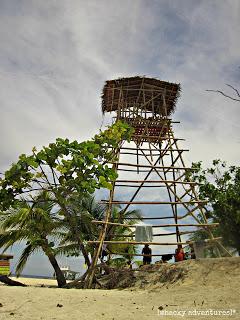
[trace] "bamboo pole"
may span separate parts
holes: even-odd
[[[162,179],[164,180],[115,180],[116,183],[120,182],[121,183],[169,183],[176,184],[174,183],[179,184],[187,184],[191,185],[191,184],[195,185],[199,185],[201,183],[193,182],[184,181],[172,180],[166,180]]]
[[[110,203],[115,204],[121,204],[138,205],[153,205],[170,204],[176,204],[180,205],[189,204],[202,203],[206,203],[209,201],[203,200],[194,201],[196,200],[192,201],[180,201],[182,202],[174,201],[113,201]],[[102,200],[101,203],[109,203],[109,200]]]
[[[104,241],[105,244],[117,244],[122,245],[120,244],[137,245],[147,245],[145,244],[152,245],[187,245],[195,243],[193,242],[195,241],[179,242],[146,242],[128,241]],[[209,239],[205,239],[204,242],[208,243],[209,242],[213,242],[222,239],[222,237],[216,237],[218,238]],[[87,241],[88,244],[95,244],[101,242],[99,241]]]
[[[155,225],[151,226],[154,228],[165,227],[177,227],[175,226],[184,227],[190,226],[199,227],[206,227],[206,226],[210,227],[214,227],[219,225],[219,223],[206,224],[208,223],[203,224],[199,223],[201,224],[167,224]],[[132,227],[136,227],[139,225],[124,224],[112,222],[108,222],[96,220],[92,220],[91,222],[95,224],[103,224],[119,226],[125,227],[127,228]]]
[[[176,224],[178,223],[177,218],[177,205],[171,204],[174,219]],[[171,202],[173,201],[171,192],[170,191],[168,183],[166,183],[166,185],[168,193],[169,199]],[[167,173],[164,171],[166,170],[164,165],[163,156],[161,159],[162,166],[164,167],[163,174],[165,181],[167,177]],[[176,239],[181,242],[181,238],[179,233],[179,229],[177,225],[176,228]],[[172,170],[172,175],[174,179],[175,180],[176,180],[174,175],[175,169]],[[171,140],[169,136],[169,142],[170,146],[172,146]],[[171,154],[171,161],[173,164],[172,152]],[[176,197],[174,199],[176,202]],[[171,147],[169,148],[171,149]],[[171,184],[172,186],[172,183]]]
[[[144,254],[128,253],[119,253],[111,252],[111,254],[115,255],[119,255],[123,256],[121,255],[128,256],[145,256]],[[172,254],[151,254],[152,257],[156,257],[160,256],[159,257],[167,255],[174,255],[174,253],[170,253]]]
[[[183,170],[188,170],[195,171],[196,169],[185,167],[166,166],[155,166],[154,164],[150,165],[139,164],[138,166],[138,164],[128,163],[123,163],[119,162],[118,165],[121,166],[139,167],[146,168],[162,169],[166,169]],[[115,163],[116,165],[116,162],[109,162],[110,164],[114,164]],[[142,149],[139,150],[142,151]]]
[[[174,193],[174,200],[177,201],[176,194],[177,193],[176,186],[176,178],[175,169],[173,169],[172,173],[173,179],[175,182],[173,183]],[[177,220],[178,212],[178,208],[176,204],[172,206],[174,207],[174,213],[176,225],[178,222],[178,218]],[[181,243],[181,236],[178,226],[176,226],[176,231],[177,241],[180,241]],[[172,163],[174,160],[174,154],[171,149],[170,147],[170,151],[171,161]],[[168,138],[171,139],[171,138],[172,137]],[[172,186],[171,184],[170,188]],[[162,161],[163,163],[163,158]],[[182,175],[181,178],[183,177]],[[176,149],[178,149],[177,147]]]
[[[132,188],[136,188],[139,186],[137,185],[131,185],[119,184],[114,185],[117,187],[125,187]],[[158,185],[143,185],[142,188],[157,188],[155,187],[160,188],[164,188],[164,186]]]
[[[140,220],[153,220],[166,219],[170,219],[174,217],[172,216],[165,216],[161,217],[141,217]],[[136,218],[126,217],[125,220],[136,220]]]
[[[162,152],[164,153],[161,152],[161,154],[154,163],[155,164],[150,163],[151,165],[151,167],[148,173],[145,177],[144,180],[147,180],[150,175],[154,169],[155,171],[156,169],[154,167],[159,161],[161,157],[163,157],[167,151]],[[134,194],[131,198],[130,203],[127,204],[123,210],[123,214],[127,210],[131,203],[135,198],[141,189],[141,186],[145,183],[141,183],[137,190],[136,190]],[[147,156],[145,156],[143,151],[141,151],[145,157]],[[174,143],[170,143],[169,148],[172,144]],[[174,164],[175,163],[171,164],[174,165]],[[149,161],[148,158],[147,160]]]
[[[217,242],[218,246],[224,251],[226,252],[228,256],[232,256],[232,255],[218,240]],[[200,211],[205,222],[207,221],[203,208],[200,207]],[[180,158],[183,166],[185,165],[182,155],[180,153]],[[197,195],[196,191],[193,185],[192,187],[192,192],[193,192],[196,197]],[[210,229],[208,232],[210,237],[213,239],[214,237]],[[177,149],[178,147],[177,141],[174,141],[174,143],[176,147]],[[219,249],[218,251],[218,255],[221,256]],[[171,134],[173,138],[173,133],[171,130]]]
[[[182,204],[189,213],[190,214],[191,214],[194,219],[199,223],[201,223],[201,221],[192,213],[194,212],[190,210],[186,204],[186,203],[183,202],[179,197],[180,196],[177,196],[173,189],[169,186],[168,185],[169,191],[174,194],[179,201],[181,201]],[[181,160],[182,158],[181,153],[178,154],[178,155],[172,163],[172,167],[180,157]],[[156,169],[155,171],[160,178],[162,179],[162,177],[158,171]],[[168,168],[165,172],[167,173],[168,172]],[[176,146],[176,142],[172,142],[175,143]],[[149,161],[147,157],[146,159]],[[183,165],[184,167],[184,163],[182,163]],[[189,205],[191,202],[190,200]],[[173,144],[169,145],[172,146],[172,145]],[[150,161],[149,163],[151,164]]]
[[[110,194],[108,206],[106,213],[105,220],[105,224],[104,224],[99,236],[98,244],[99,244],[94,253],[91,265],[89,269],[85,279],[84,288],[86,288],[90,289],[92,286],[93,281],[95,273],[95,268],[97,264],[98,259],[101,253],[102,248],[105,238],[107,230],[107,224],[110,218],[112,210],[112,203],[111,203],[114,197],[115,182],[113,182],[112,185],[112,190],[110,190]],[[120,150],[119,146],[117,149],[117,156],[119,159]],[[117,170],[118,165],[117,164],[113,164],[113,168]]]
[[[162,236],[176,235],[176,232],[167,232],[169,233],[164,233],[154,234],[152,235],[153,237]],[[192,231],[187,231],[179,232],[180,235],[189,234],[191,234],[197,232],[197,230],[190,230]],[[127,238],[131,238],[135,237],[135,233],[130,233],[132,234],[124,235],[124,239],[125,237]],[[121,234],[114,234],[114,237],[121,237],[122,239],[123,235]]]

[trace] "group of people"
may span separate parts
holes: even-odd
[[[196,258],[192,244],[189,244],[190,252],[189,251],[185,251],[182,247],[182,245],[178,245],[177,249],[175,250],[175,254],[163,254],[162,256],[161,263],[165,263],[170,260],[171,260],[174,255],[175,262],[179,262],[185,260],[191,259],[195,259]],[[143,265],[146,265],[151,264],[152,260],[152,250],[147,243],[145,245],[142,250],[143,260]],[[104,258],[108,256],[109,255],[106,244],[104,244],[102,250],[101,257],[101,262],[104,262]],[[132,267],[131,260],[131,254],[128,254],[130,255],[125,257],[128,258],[127,264],[130,269]],[[128,253],[128,247],[125,252]]]
[[[178,245],[177,249],[175,251],[174,258],[176,263],[184,260],[192,259],[196,259],[193,246],[190,244],[189,243],[190,251],[191,252],[184,252],[184,250],[182,247],[182,245]],[[146,244],[142,250],[143,258],[143,265],[151,264],[152,260],[152,251],[148,244]],[[170,260],[171,259],[173,255],[169,254],[165,254],[167,255],[162,255],[162,262],[166,262]]]

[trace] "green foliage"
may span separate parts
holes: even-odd
[[[83,196],[79,195],[69,199],[70,200],[67,207],[72,217],[71,224],[73,224],[76,231],[81,237],[82,242],[85,244],[85,248],[88,253],[93,254],[94,246],[86,244],[88,240],[98,240],[102,226],[98,224],[93,224],[91,220],[103,220],[106,209],[106,205],[97,203],[92,195]],[[65,220],[65,224],[67,231],[58,248],[56,249],[59,254],[63,254],[69,256],[79,256],[80,252],[79,247],[74,234],[69,227],[69,223]],[[122,223],[134,224],[141,220],[141,215],[139,210],[128,210],[125,212],[118,205],[112,207],[112,221]],[[133,235],[131,228],[126,228],[119,226],[109,226],[107,230],[106,240],[130,240]],[[122,253],[135,253],[135,246],[123,244],[124,245],[112,245],[112,244],[107,247],[109,253],[114,252],[118,252],[120,256]],[[125,261],[132,260],[132,255],[123,255]],[[128,220],[125,218],[131,218],[132,220]],[[61,211],[59,211],[60,215]]]
[[[71,142],[67,139],[58,138],[55,143],[50,143],[48,147],[44,147],[39,151],[34,147],[30,156],[22,154],[16,163],[11,166],[5,173],[4,178],[0,179],[0,210],[6,210],[11,206],[17,205],[19,195],[24,194],[25,200],[27,196],[31,197],[31,193],[36,190],[40,190],[51,191],[55,196],[55,200],[59,203],[63,203],[68,195],[74,193],[92,193],[98,188],[106,188],[111,189],[111,181],[116,179],[117,175],[114,169],[110,168],[105,164],[109,161],[113,161],[117,158],[113,148],[117,148],[123,140],[129,140],[133,130],[126,123],[118,122],[97,135],[91,140],[79,143],[78,141]]]
[[[1,212],[0,217],[0,224],[2,231],[0,235],[0,245],[4,250],[4,251],[16,243],[23,242],[26,244],[16,267],[16,273],[19,275],[23,269],[29,257],[37,250],[41,249],[48,255],[50,254],[55,256],[54,247],[54,243],[52,239],[61,236],[62,221],[53,210],[54,204],[50,195],[44,191],[36,196],[34,197],[35,203],[31,204],[25,201],[19,202],[19,207],[5,212]]]
[[[142,216],[140,210],[127,210],[121,209],[121,206],[115,205],[112,209],[111,217],[111,221],[117,223],[123,224],[134,225],[140,221]],[[109,240],[124,241],[128,241],[128,240],[132,241],[134,237],[134,233],[131,227],[125,228],[127,227],[113,225],[109,225],[107,230],[106,239]],[[123,252],[123,258],[128,261],[133,261],[134,256],[130,255],[136,253],[136,246],[132,245],[124,244],[109,244],[108,247],[109,252],[117,252],[120,256]]]
[[[121,268],[126,267],[127,263],[127,259],[123,257],[120,257],[116,258],[110,259],[108,263],[110,267],[111,266],[117,268]]]
[[[225,244],[233,248],[236,248],[240,253],[240,167],[233,166],[227,167],[226,163],[219,160],[214,160],[212,166],[206,169],[202,169],[201,161],[192,165],[197,170],[192,174],[192,178],[196,181],[202,183],[199,187],[199,197],[208,200],[207,217],[215,222],[221,223],[215,233],[216,236],[222,236]],[[195,236],[204,236],[199,234]]]
[[[129,141],[133,130],[129,125],[119,121],[102,132],[94,136],[94,138],[88,141],[81,142],[58,138],[55,143],[51,143],[39,151],[34,147],[31,155],[21,155],[16,163],[11,166],[4,174],[4,178],[0,179],[0,210],[4,211],[14,208],[18,208],[22,201],[28,204],[39,205],[39,199],[35,198],[36,192],[46,192],[51,194],[52,200],[62,218],[66,227],[65,241],[67,242],[68,250],[75,250],[73,244],[77,244],[77,253],[82,252],[88,267],[90,264],[87,247],[85,244],[86,236],[93,234],[93,227],[90,222],[92,218],[90,214],[82,207],[80,214],[77,212],[76,199],[79,197],[83,198],[100,188],[106,188],[111,189],[112,185],[111,182],[117,178],[117,174],[115,170],[107,165],[108,162],[114,162],[116,159],[116,151],[120,146],[124,140]],[[37,220],[42,215],[36,212],[36,225],[42,226],[42,222]],[[47,228],[48,224],[45,220],[43,232]],[[66,251],[66,242],[65,245],[61,252]],[[23,221],[23,215],[18,220]],[[12,236],[12,241],[17,240]],[[48,247],[53,248],[52,244]]]
[[[65,234],[61,241],[59,247],[55,250],[57,250],[57,254],[61,254],[69,256],[78,256],[81,254],[81,250],[79,248],[79,244],[76,238],[76,233],[77,233],[85,247],[87,253],[93,253],[93,246],[87,244],[87,240],[98,240],[100,230],[100,226],[92,223],[94,219],[100,220],[102,219],[106,209],[106,206],[96,202],[94,196],[88,194],[84,195],[77,194],[68,198],[66,203],[66,207],[70,216],[70,219],[65,217],[61,209],[58,213],[63,216],[63,220],[65,227]]]

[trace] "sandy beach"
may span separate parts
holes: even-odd
[[[240,258],[233,259],[226,262],[223,260],[210,266],[209,270],[204,269],[206,262],[202,266],[192,263],[191,268],[194,272],[190,272],[190,276],[182,281],[173,284],[165,285],[159,288],[150,284],[143,290],[138,288],[119,290],[101,290],[61,289],[54,287],[42,287],[40,285],[53,286],[57,283],[53,280],[45,279],[40,279],[18,278],[18,280],[30,286],[28,287],[9,287],[4,285],[0,285],[0,320],[15,319],[23,320],[48,319],[83,319],[81,320],[91,319],[95,320],[102,319],[112,320],[139,319],[177,319],[181,318],[188,319],[240,319],[240,304],[239,299],[240,295],[239,282],[240,278],[239,269]],[[205,312],[211,312],[211,310],[217,312],[226,312],[230,315],[223,316],[199,315],[195,314],[200,311]],[[201,276],[201,282],[196,278]]]

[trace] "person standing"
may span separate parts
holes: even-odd
[[[175,262],[183,261],[185,257],[183,247],[182,249],[182,245],[178,245],[178,247],[175,251]]]
[[[148,244],[146,244],[142,250],[143,258],[143,265],[150,264],[151,264],[152,258],[152,251]]]

